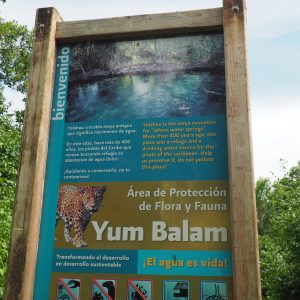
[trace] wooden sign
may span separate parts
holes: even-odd
[[[5,295],[5,299],[109,299],[156,299],[243,299],[261,299],[252,159],[244,20],[245,8],[243,1],[224,1],[224,8],[174,13],[71,22],[63,22],[56,10],[52,8],[39,9],[37,13],[33,54],[22,146],[22,152]]]

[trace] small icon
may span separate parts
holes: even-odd
[[[201,300],[228,300],[228,294],[227,283],[222,281],[202,281],[201,284]]]
[[[115,300],[116,298],[116,280],[112,279],[93,279],[92,292],[92,300]]]
[[[164,281],[163,288],[163,300],[188,300],[189,298],[189,282],[185,280],[166,280],[168,281]]]
[[[56,300],[79,300],[80,298],[80,286],[81,282],[79,278],[58,278],[57,287],[57,295]]]
[[[127,300],[152,300],[152,281],[150,280],[137,280],[129,279],[128,282],[128,289]]]

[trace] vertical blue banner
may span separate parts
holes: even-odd
[[[45,295],[48,295],[49,285],[50,285],[51,265],[48,260],[52,257],[54,239],[53,241],[55,229],[55,218],[60,177],[61,160],[62,156],[65,124],[65,111],[67,98],[70,56],[70,49],[67,47],[60,47],[58,51],[56,63],[56,71],[53,98],[50,130],[47,165],[44,192],[44,197],[41,222],[40,235],[35,282],[34,299],[38,300],[45,299]]]

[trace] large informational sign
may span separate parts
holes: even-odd
[[[230,208],[229,199],[227,133],[225,90],[224,42],[223,32],[214,31],[181,36],[171,35],[152,38],[64,43],[59,45],[57,53],[55,82],[52,106],[51,123],[37,267],[35,279],[34,299],[69,300],[135,300],[232,299],[232,265]]]
[[[245,32],[246,5],[244,0],[223,0],[223,7],[191,11],[90,20],[64,21],[55,8],[42,8],[37,10],[32,60],[22,142],[22,152],[19,170],[6,283],[3,300],[261,300],[251,136]]]

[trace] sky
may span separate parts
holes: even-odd
[[[248,57],[250,76],[249,80],[251,105],[254,164],[255,177],[269,177],[281,175],[280,159],[287,161],[287,167],[295,165],[300,159],[300,79],[299,71],[300,67],[300,0],[247,0],[247,33]],[[9,0],[4,4],[0,3],[0,16],[7,20],[15,19],[21,24],[26,25],[30,28],[34,27],[35,13],[37,8],[53,6],[57,8],[64,21],[69,21],[89,19],[97,19],[133,15],[169,12],[218,7],[222,6],[222,1],[217,0],[100,0]],[[13,107],[20,107],[22,95],[11,91],[6,91],[6,98],[13,102]]]

